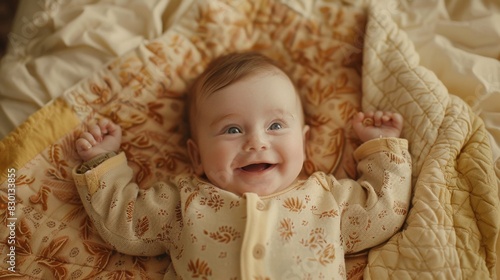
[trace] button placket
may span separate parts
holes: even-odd
[[[242,246],[242,275],[250,280],[256,274],[265,274],[265,262],[267,251],[265,244],[268,239],[269,230],[266,228],[269,226],[267,213],[264,211],[268,210],[269,205],[262,201],[258,195],[254,193],[247,193],[245,196],[247,200],[247,217],[245,235]]]

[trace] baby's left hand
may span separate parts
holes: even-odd
[[[110,120],[106,119],[102,119],[96,123],[88,126],[87,131],[81,134],[75,143],[78,154],[83,161],[88,161],[97,156],[103,154],[110,152],[117,152],[120,146],[122,134],[121,127]]]
[[[376,111],[375,113],[371,112],[366,113],[360,112],[355,115],[352,120],[353,129],[359,137],[361,141],[365,142],[375,138],[384,137],[400,137],[401,132],[403,125],[403,117],[398,113],[387,112],[381,111]]]

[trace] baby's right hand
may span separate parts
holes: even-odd
[[[78,154],[83,161],[87,161],[101,154],[118,151],[121,143],[122,132],[120,126],[107,119],[102,119],[97,124],[89,125],[87,128],[87,132],[82,133],[75,143],[76,149]]]
[[[370,112],[366,113],[360,112],[353,117],[352,122],[353,128],[356,133],[362,142],[364,142],[380,137],[400,137],[401,132],[403,127],[403,117],[399,113],[395,113],[382,111],[378,111],[374,112]]]

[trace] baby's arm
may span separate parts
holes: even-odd
[[[74,170],[73,176],[76,183],[78,192],[87,213],[93,222],[100,236],[120,252],[133,255],[155,256],[167,252],[175,239],[179,221],[176,218],[176,208],[180,204],[179,192],[174,184],[158,182],[146,190],[141,190],[133,180],[133,170],[129,167],[124,153],[120,153],[83,174],[79,174]]]
[[[77,152],[83,161],[91,162],[99,159],[98,164],[81,172],[81,166],[74,169],[73,176],[83,204],[101,237],[107,242],[111,244],[120,252],[135,255],[156,255],[165,253],[169,244],[164,241],[169,239],[164,230],[173,224],[175,209],[179,203],[179,195],[176,187],[170,184],[160,182],[153,185],[147,190],[140,190],[138,186],[133,180],[133,170],[129,167],[124,153],[109,157],[101,157],[111,152],[118,152],[122,136],[120,126],[105,118],[94,125],[89,125],[86,131],[75,142]],[[165,213],[166,217],[163,217],[157,213]]]
[[[407,140],[399,138],[402,127],[403,119],[399,114],[378,112],[365,114],[361,113],[353,118],[353,128],[364,143],[353,153],[358,163],[359,180],[346,179],[334,181],[333,193],[342,209],[342,232],[346,253],[352,253],[372,247],[385,241],[397,232],[401,227],[406,217],[410,201],[411,189],[411,159],[408,151]]]

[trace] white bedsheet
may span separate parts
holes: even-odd
[[[401,1],[398,7],[399,11],[393,15],[400,25],[408,33],[421,57],[421,65],[433,70],[449,91],[467,101],[483,119],[491,135],[495,159],[500,156],[500,1],[483,1],[463,0],[435,1]]]
[[[48,102],[59,96],[67,89],[100,68],[113,58],[117,57],[133,49],[146,40],[154,39],[162,34],[172,22],[176,20],[189,5],[191,1],[179,1],[151,0],[141,1],[119,0],[48,0],[42,1],[20,0],[13,29],[9,37],[8,53],[0,63],[0,139],[23,122],[33,113]]]

